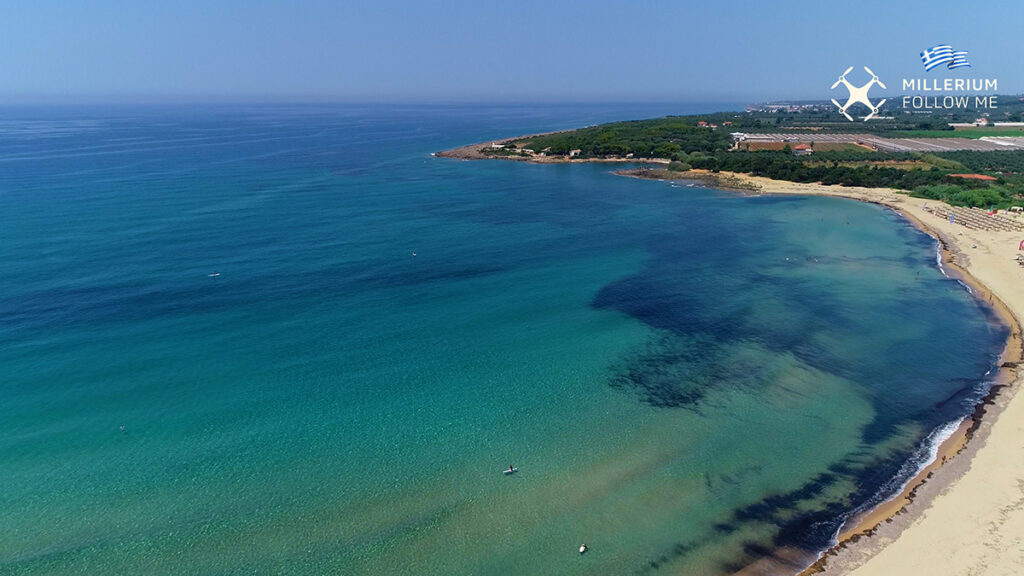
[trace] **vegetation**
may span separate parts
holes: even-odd
[[[660,119],[612,123],[516,141],[518,146],[557,155],[567,155],[574,150],[580,150],[579,157],[588,158],[611,156],[625,157],[629,154],[645,158],[673,158],[681,154],[698,151],[724,151],[733,144],[728,130],[714,129],[699,127],[696,120],[689,117],[668,117]]]
[[[995,182],[955,178],[949,175],[964,164],[950,159],[921,154],[890,154],[874,152],[824,152],[816,155],[813,161],[782,152],[763,151],[707,154],[696,153],[690,155],[684,160],[695,168],[719,171],[737,172],[796,182],[819,182],[826,185],[835,185],[869,187],[886,187],[906,190],[912,196],[946,201],[951,204],[981,207],[995,206],[1004,208],[1021,202],[1020,198],[1024,197],[1024,179],[1014,175],[998,175]],[[898,167],[875,161],[912,160],[924,165],[919,167]],[[989,152],[970,152],[981,157],[970,158],[979,162]],[[1012,161],[1024,161],[1024,152],[1016,152],[1019,156]]]
[[[964,169],[972,172],[998,174],[1006,176],[1024,174],[1024,151],[1016,150],[1008,150],[1006,151],[959,151],[938,153],[933,156],[955,163],[956,168]]]
[[[788,144],[780,150],[742,151],[733,149],[731,133],[767,131],[873,132],[888,136],[955,136],[976,137],[1001,134],[1008,130],[978,127],[954,132],[948,123],[972,121],[980,113],[974,109],[927,115],[906,113],[893,101],[881,112],[893,117],[885,122],[849,122],[830,105],[805,105],[795,112],[765,108],[741,113],[733,112],[611,123],[571,131],[515,140],[510,147],[484,152],[496,155],[524,155],[523,148],[550,155],[575,155],[581,158],[658,158],[671,160],[667,170],[679,172],[695,169],[744,173],[784,180],[867,187],[889,187],[904,190],[914,196],[979,207],[1021,205],[1024,194],[1024,151],[973,151],[930,153],[883,153],[846,145],[820,145],[812,155],[794,156]],[[1024,115],[1024,99],[1002,97],[1000,108],[992,111],[993,120],[1019,121]],[[996,182],[951,177],[955,173],[987,174],[997,178]]]
[[[954,185],[937,185],[921,186],[914,189],[910,192],[911,196],[929,199],[940,200],[955,205],[982,207],[996,206],[1004,208],[1014,203],[1014,197],[1020,197],[1021,187],[997,186],[988,186],[972,188]]]

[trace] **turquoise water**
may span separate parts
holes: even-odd
[[[963,288],[936,268],[934,242],[881,207],[828,198],[763,198],[615,177],[605,165],[537,166],[498,161],[464,162],[433,158],[430,151],[499,136],[695,110],[669,106],[399,107],[321,106],[12,108],[0,110],[0,530],[0,572],[15,574],[724,574],[786,545],[812,553],[826,545],[845,516],[881,497],[914,470],[934,430],[969,413],[1007,333]]]

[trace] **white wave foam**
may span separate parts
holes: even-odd
[[[939,269],[945,278],[950,278],[949,274],[945,270],[943,263],[941,251],[941,243],[936,240],[936,262]],[[957,278],[957,282],[972,295],[974,294],[973,289],[969,285],[958,279]]]
[[[938,427],[929,434],[918,449],[901,467],[893,480],[898,480],[899,485],[895,487],[891,484],[880,490],[880,494],[891,494],[875,504],[870,504],[870,509],[884,504],[898,497],[911,481],[915,477],[925,468],[934,462],[937,457],[941,444],[951,437],[965,419],[967,417],[960,417]]]
[[[922,442],[919,448],[903,464],[890,482],[885,484],[878,490],[877,495],[862,506],[854,510],[836,530],[831,539],[829,547],[818,554],[817,559],[821,558],[827,551],[838,543],[838,537],[848,523],[866,512],[879,507],[899,497],[910,482],[923,470],[935,461],[942,443],[951,437],[968,416],[964,416],[950,421],[934,429]],[[976,391],[983,395],[990,385],[987,381],[978,384]]]
[[[938,241],[936,241],[936,252],[935,250],[936,258],[936,262],[938,267],[940,271],[944,277],[949,278],[949,275],[947,274],[943,265],[941,250],[941,243]]]

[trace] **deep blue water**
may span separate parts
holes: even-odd
[[[615,120],[719,109],[722,105],[346,106],[221,106],[0,108],[0,491],[0,571],[15,574],[453,574],[726,573],[786,545],[813,552],[825,546],[847,514],[880,498],[911,473],[936,430],[969,414],[1007,334],[988,311],[935,266],[935,242],[883,208],[838,199],[758,197],[616,177],[607,166],[452,161],[429,153],[469,142]]]

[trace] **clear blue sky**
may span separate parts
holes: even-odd
[[[431,2],[205,0],[52,2],[7,0],[0,21],[0,100],[159,100],[516,101],[741,101],[780,98],[828,98],[828,86],[847,65],[868,65],[894,90],[899,91],[899,78],[925,76],[917,53],[940,42],[969,51],[973,68],[959,75],[1000,78],[1000,93],[1024,92],[1024,43],[1021,39],[1024,4],[1015,2],[920,1],[904,5],[898,2],[757,2],[709,1],[695,3],[627,0],[574,2],[520,0]],[[928,76],[943,77],[938,69]]]

